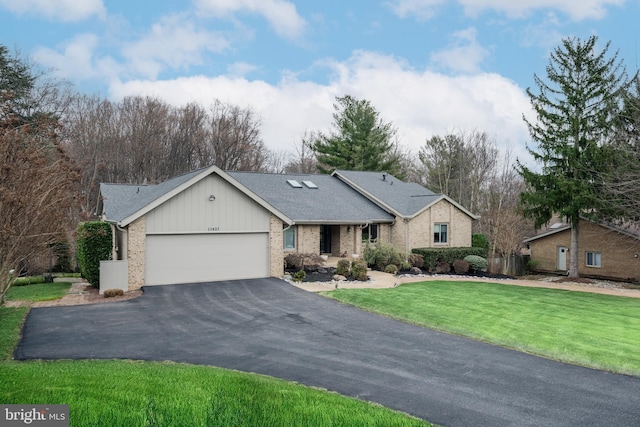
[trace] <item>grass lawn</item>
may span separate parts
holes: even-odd
[[[65,295],[71,286],[71,283],[63,282],[56,282],[52,283],[43,283],[31,284],[23,286],[12,286],[9,290],[6,296],[6,300],[44,301],[58,299]]]
[[[188,364],[110,360],[54,361],[38,361],[18,362],[7,359],[18,340],[19,330],[28,309],[0,307],[0,357],[5,357],[0,362],[0,402],[7,404],[69,404],[71,426],[240,426],[431,426],[429,424],[383,407],[332,393],[264,376]]]
[[[382,289],[340,289],[322,294],[346,303],[371,311],[420,325],[540,355],[557,360],[610,371],[640,376],[640,299],[551,289],[524,287],[500,284],[465,282],[430,281],[403,285],[396,288]]]

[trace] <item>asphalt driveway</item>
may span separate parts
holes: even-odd
[[[564,364],[407,324],[359,310],[297,288],[277,279],[253,280],[147,287],[141,298],[118,303],[32,309],[24,326],[23,337],[15,353],[16,359],[104,359],[117,358],[174,361],[216,366],[264,374],[327,389],[403,411],[438,424],[450,426],[589,426],[640,426],[640,378],[612,374]]]

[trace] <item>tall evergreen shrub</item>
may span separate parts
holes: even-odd
[[[112,249],[112,234],[111,227],[108,223],[100,221],[93,221],[80,223],[77,229],[77,254],[81,274],[92,286],[99,287],[100,261],[111,259]]]

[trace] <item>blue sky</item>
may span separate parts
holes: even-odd
[[[515,156],[528,160],[524,148],[529,139],[522,116],[531,114],[525,89],[533,84],[533,73],[543,76],[550,52],[565,37],[598,35],[602,45],[611,40],[611,50],[618,50],[631,75],[640,64],[640,33],[636,30],[640,15],[640,0],[297,0],[157,0],[148,2],[125,0],[0,0],[0,43],[19,51],[41,66],[55,70],[55,74],[72,82],[76,90],[117,100],[129,95],[153,95],[178,106],[193,101],[209,107],[216,99],[252,109],[261,117],[263,138],[270,149],[291,152],[305,131],[330,129],[334,98],[346,94],[370,100],[384,119],[397,126],[401,144],[416,153],[430,136],[455,131],[481,130],[493,136],[501,150],[511,146]]]

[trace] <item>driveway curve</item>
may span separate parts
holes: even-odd
[[[327,389],[403,411],[438,424],[450,426],[603,426],[636,426],[640,424],[640,378],[614,374],[573,366],[404,323],[363,311],[297,288],[277,278],[146,287],[142,297],[118,303],[32,309],[23,328],[23,337],[14,354],[16,359],[124,359],[165,360],[215,366],[263,374]]]

